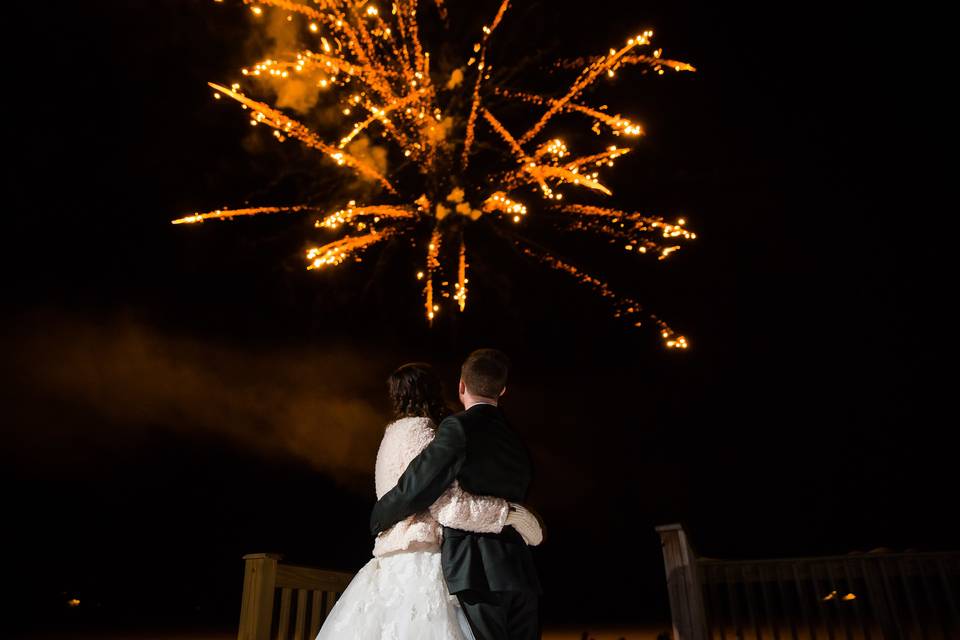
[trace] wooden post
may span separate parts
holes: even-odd
[[[898,638],[903,637],[896,623],[895,612],[891,609],[894,604],[888,600],[888,590],[884,588],[880,573],[877,568],[883,561],[883,557],[874,557],[870,558],[860,557],[860,565],[864,576],[869,599],[881,631],[881,637],[886,638]]]
[[[696,558],[681,524],[674,523],[655,527],[661,539],[673,627],[673,640],[706,640],[708,636],[701,581],[697,567]]]
[[[244,555],[245,570],[238,640],[269,640],[271,627],[278,561],[282,557],[278,554],[258,553]]]

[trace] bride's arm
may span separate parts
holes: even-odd
[[[431,515],[444,526],[479,533],[500,533],[504,526],[512,526],[521,536],[528,545],[536,546],[543,541],[543,526],[540,518],[521,505],[512,503],[502,499],[490,496],[477,496],[463,490],[456,480],[452,485],[430,508]]]
[[[431,514],[441,525],[471,532],[500,533],[505,524],[510,511],[510,502],[500,498],[489,496],[477,496],[463,490],[456,480],[430,507]]]

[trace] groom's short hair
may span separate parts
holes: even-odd
[[[466,359],[461,370],[461,377],[468,391],[473,395],[488,398],[497,398],[505,388],[510,364],[508,357],[502,352],[495,349],[485,348],[473,351]]]

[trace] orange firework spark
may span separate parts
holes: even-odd
[[[605,282],[562,260],[551,254],[536,250],[532,246],[525,244],[520,248],[525,254],[539,260],[550,267],[569,275],[580,283],[589,287],[614,304],[616,317],[622,317],[633,322],[635,326],[642,326],[642,321],[638,319],[644,312],[643,307],[633,299],[616,294]],[[658,328],[666,346],[670,348],[686,349],[689,345],[685,337],[675,333],[669,325],[653,314],[645,314]]]
[[[495,33],[507,14],[511,0],[502,0],[493,16],[464,47],[461,60],[447,59],[431,68],[431,54],[421,37],[420,20],[433,20],[431,32],[444,33],[456,8],[440,0],[430,4],[399,0],[382,8],[369,0],[243,0],[257,20],[275,10],[301,33],[301,44],[241,70],[243,84],[210,84],[216,98],[231,98],[250,114],[250,124],[269,126],[278,142],[293,138],[353,173],[367,188],[368,202],[323,207],[305,204],[225,209],[179,217],[174,225],[263,214],[321,212],[314,225],[318,232],[343,234],[306,251],[307,269],[317,269],[359,259],[365,250],[385,240],[406,235],[424,244],[424,267],[415,274],[423,283],[425,317],[432,323],[447,297],[463,312],[468,297],[466,227],[478,221],[520,223],[535,213],[565,228],[600,235],[636,253],[665,258],[680,248],[680,242],[695,238],[682,219],[670,224],[661,218],[587,204],[563,202],[566,197],[593,192],[598,198],[612,194],[599,175],[631,148],[609,144],[575,153],[563,139],[544,135],[556,116],[567,114],[585,119],[593,133],[636,137],[644,134],[641,124],[599,106],[586,105],[585,95],[601,77],[613,77],[628,65],[658,73],[696,70],[688,64],[664,58],[661,49],[651,49],[652,31],[643,31],[607,53],[554,64],[554,72],[579,71],[575,78],[552,98],[490,78]],[[521,251],[549,267],[567,273],[614,304],[616,314],[640,324],[639,314],[654,322],[668,348],[686,348],[687,341],[631,299],[618,295],[602,280],[547,252],[521,243]],[[277,107],[246,95],[271,88],[279,97],[285,83],[300,92],[307,86],[317,99],[295,119]],[[497,116],[518,108],[533,109],[532,125],[515,133]],[[536,205],[515,192],[532,189],[539,194]],[[342,114],[342,119],[331,125],[330,113]]]
[[[593,118],[596,122],[593,129],[596,133],[600,133],[596,124],[601,123],[606,124],[614,135],[628,135],[635,136],[642,135],[643,131],[641,126],[617,115],[611,115],[601,110],[578,104],[568,102],[558,107],[563,110],[573,112],[578,112]],[[500,88],[494,88],[494,94],[502,96],[512,98],[538,105],[555,105],[559,101],[529,93]]]
[[[459,252],[458,271],[458,280],[455,286],[455,293],[454,298],[457,302],[461,312],[465,310],[466,304],[467,287],[466,268],[467,267],[466,258],[465,243],[461,237]]]
[[[298,212],[318,208],[302,205],[279,207],[260,207],[233,209],[221,209],[204,213],[197,213],[173,220],[171,224],[182,224],[202,222],[209,219],[218,219],[222,220],[236,217],[289,212]]]
[[[413,208],[408,206],[380,205],[375,205],[363,207],[355,207],[355,201],[351,201],[346,208],[335,212],[316,222],[314,226],[335,229],[347,224],[363,224],[355,221],[370,217],[375,224],[382,219],[406,219],[415,217]]]
[[[390,229],[381,232],[373,231],[364,235],[354,236],[349,236],[321,246],[309,249],[305,254],[309,262],[307,269],[317,269],[330,265],[336,265],[351,257],[358,258],[359,253],[370,246],[387,238],[394,232]]]
[[[431,236],[428,247],[427,260],[427,272],[425,288],[425,307],[428,320],[432,322],[439,307],[434,302],[433,276],[435,271],[439,268],[440,264],[438,259],[442,237],[439,229],[435,228]]]

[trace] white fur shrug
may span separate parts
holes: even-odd
[[[373,556],[381,556],[399,551],[438,550],[442,536],[442,526],[475,532],[501,532],[509,511],[509,502],[500,498],[472,495],[461,489],[458,482],[454,481],[444,494],[425,512],[418,513],[400,522],[377,536],[373,552]],[[435,427],[429,418],[410,417],[400,419],[388,425],[378,451],[375,469],[376,492],[378,499],[395,486],[408,465],[435,437]]]

